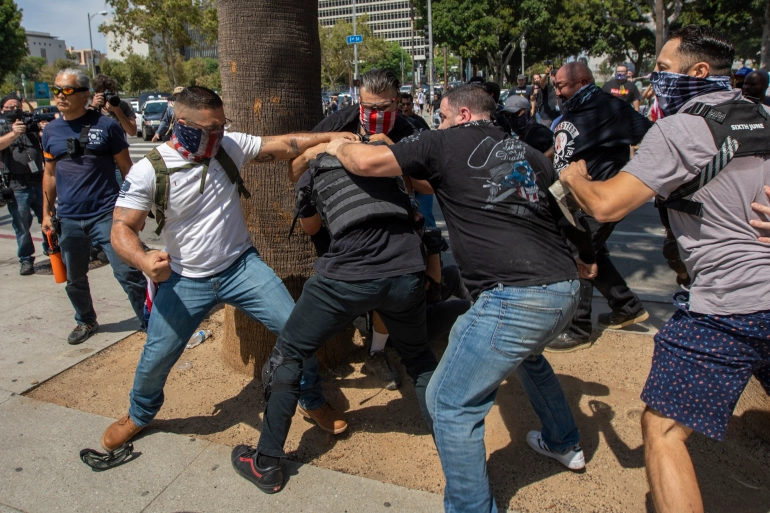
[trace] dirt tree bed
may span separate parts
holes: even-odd
[[[591,349],[562,355],[547,354],[563,386],[575,414],[587,460],[587,471],[575,474],[534,453],[523,440],[527,432],[540,426],[515,377],[503,384],[485,426],[489,474],[498,504],[525,512],[637,512],[651,509],[643,465],[643,454],[639,420],[643,405],[638,397],[649,368],[653,344],[651,336],[605,331]],[[332,404],[345,412],[350,428],[344,435],[330,436],[296,414],[286,446],[290,459],[334,470],[430,492],[442,493],[444,482],[437,451],[421,419],[409,378],[398,392],[381,389],[373,377],[361,372],[365,351],[362,346],[352,353],[349,364],[322,373],[325,393]],[[184,353],[179,366],[171,372],[165,391],[167,401],[145,436],[157,430],[195,436],[231,446],[257,443],[264,403],[260,381],[233,372],[221,362],[223,310],[218,310],[201,325],[213,332],[212,339]],[[770,504],[770,444],[755,435],[746,420],[770,422],[769,414],[752,410],[733,418],[725,443],[717,443],[695,434],[689,442],[708,512],[767,512]],[[138,332],[46,382],[28,394],[32,398],[114,418],[126,413],[133,375],[145,338]],[[433,347],[439,357],[446,343]]]

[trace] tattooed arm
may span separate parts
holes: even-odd
[[[275,136],[268,136],[262,137],[262,144],[259,153],[254,159],[255,162],[261,163],[292,159],[298,157],[311,147],[316,146],[322,143],[327,143],[335,139],[342,138],[350,140],[357,140],[361,139],[357,135],[347,132],[328,132],[326,133],[298,133]]]

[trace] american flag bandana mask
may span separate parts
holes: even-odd
[[[395,124],[398,112],[384,111],[366,108],[361,104],[360,111],[360,121],[364,131],[369,134],[375,134],[379,133],[388,134],[393,128]]]
[[[185,160],[197,163],[215,156],[219,149],[224,135],[224,130],[205,130],[181,124],[178,121],[174,123],[172,142],[173,146]]]
[[[678,112],[690,99],[703,94],[724,90],[731,91],[730,76],[711,76],[704,78],[695,77],[671,72],[651,72],[650,82],[661,110],[664,116],[670,116]]]

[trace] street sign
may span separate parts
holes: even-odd
[[[353,44],[362,43],[363,37],[362,39],[362,35],[353,35],[351,36],[347,36],[347,44]]]
[[[46,99],[50,98],[49,85],[47,82],[35,82],[35,97],[38,98]]]

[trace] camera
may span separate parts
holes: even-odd
[[[24,111],[17,109],[16,110],[4,112],[3,114],[5,118],[6,122],[9,126],[19,120],[23,122],[26,127],[27,132],[36,133],[41,129],[36,121],[31,113],[22,112]]]
[[[106,102],[114,107],[118,107],[120,104],[120,98],[117,93],[106,89],[103,93]]]
[[[549,59],[548,59],[544,61],[544,63],[546,66],[550,66],[553,65],[553,61]]]
[[[68,154],[72,157],[80,155],[81,149],[80,142],[78,138],[68,138],[66,141],[66,149]]]

